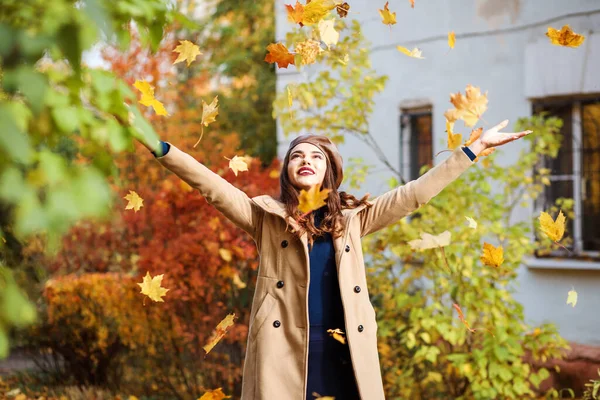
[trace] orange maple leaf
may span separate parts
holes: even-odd
[[[289,64],[294,65],[294,55],[290,53],[284,44],[280,43],[272,43],[267,46],[268,53],[263,61],[270,63],[277,63],[278,68],[287,68]]]
[[[548,27],[546,35],[550,38],[552,44],[557,45],[576,48],[580,46],[585,40],[585,36],[576,33],[572,31],[568,24],[563,26],[559,31],[551,27]]]
[[[285,6],[287,10],[287,14],[288,20],[289,21],[293,23],[297,23],[302,27],[304,26],[303,21],[304,10],[304,6],[297,0],[296,3],[295,7],[291,5],[286,4]]]

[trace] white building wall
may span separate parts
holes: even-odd
[[[389,2],[391,11],[396,11],[397,23],[391,28],[382,24],[377,9],[386,4],[365,0],[349,1],[352,13],[348,16],[360,20],[364,33],[372,46],[371,59],[378,74],[390,76],[385,89],[376,99],[377,104],[370,120],[371,131],[388,158],[399,167],[403,161],[400,156],[400,108],[416,101],[432,104],[434,139],[434,154],[446,148],[444,111],[451,107],[449,93],[463,92],[468,83],[488,91],[489,107],[484,116],[484,127],[488,128],[507,118],[513,123],[520,117],[531,115],[531,99],[565,94],[600,93],[600,0],[417,0],[413,10],[407,0]],[[566,339],[587,344],[600,344],[600,263],[577,264],[557,261],[546,267],[538,264],[536,268],[523,265],[520,271],[518,299],[524,304],[526,317],[530,323],[555,322]],[[375,171],[364,186],[364,191],[376,196],[388,188],[386,182],[391,175],[377,159],[374,153],[349,135],[340,150],[346,161],[350,157],[363,157],[367,164],[375,165]],[[545,33],[548,25],[558,29],[567,23],[577,32],[588,36],[581,48],[573,49],[550,45]],[[304,81],[312,68],[304,68],[300,74],[291,66],[287,69],[278,70],[278,90],[282,91],[288,83]],[[275,5],[277,14],[276,40],[283,41],[287,31],[293,27],[287,20],[284,2],[277,0]],[[516,142],[499,149],[501,155],[497,160],[504,165],[514,163],[523,143]],[[396,51],[396,45],[422,48],[425,59],[410,58]],[[566,294],[573,287],[579,292],[579,301],[575,309],[566,304]],[[291,138],[286,138],[278,127],[279,155],[284,156]],[[456,32],[456,48],[450,51],[447,44],[447,33],[452,30]],[[517,218],[529,217],[534,212],[531,208],[518,210]],[[457,124],[456,129],[465,136],[468,132]],[[444,152],[438,160],[448,156]]]

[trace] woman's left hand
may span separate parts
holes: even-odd
[[[529,130],[516,133],[498,132],[507,126],[509,121],[505,120],[494,127],[489,129],[482,133],[480,137],[481,145],[485,148],[496,147],[516,140],[531,133]]]

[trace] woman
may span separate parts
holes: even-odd
[[[295,400],[314,399],[313,393],[342,400],[362,399],[371,400],[385,399],[377,349],[375,310],[370,303],[360,239],[399,220],[430,200],[468,168],[477,154],[489,147],[496,147],[515,140],[531,132],[507,133],[498,132],[508,124],[508,120],[486,131],[468,147],[459,147],[445,160],[417,179],[390,191],[369,202],[337,190],[343,179],[342,159],[335,146],[327,137],[319,135],[302,135],[293,140],[285,156],[280,177],[281,192],[278,199],[265,195],[251,198],[187,154],[169,143],[161,142],[154,147],[144,144],[150,150],[163,146],[159,162],[200,192],[209,202],[235,224],[252,236],[257,246],[260,260],[256,287],[252,304],[246,354],[243,373],[242,400]],[[317,185],[331,190],[325,205],[302,219],[297,209],[299,191]],[[346,344],[336,341],[327,333],[327,329],[340,329],[345,333]]]

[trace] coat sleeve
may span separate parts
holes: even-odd
[[[359,212],[361,227],[361,236],[366,236],[398,221],[424,204],[443,190],[449,184],[461,175],[468,167],[474,163],[460,146],[452,152],[451,156],[425,173],[421,177],[395,189],[389,191],[373,200],[373,205]]]
[[[167,141],[170,147],[167,153],[160,157],[156,157],[157,161],[201,193],[208,202],[236,225],[248,233],[255,239],[259,224],[262,219],[262,210],[242,191],[189,155]]]

